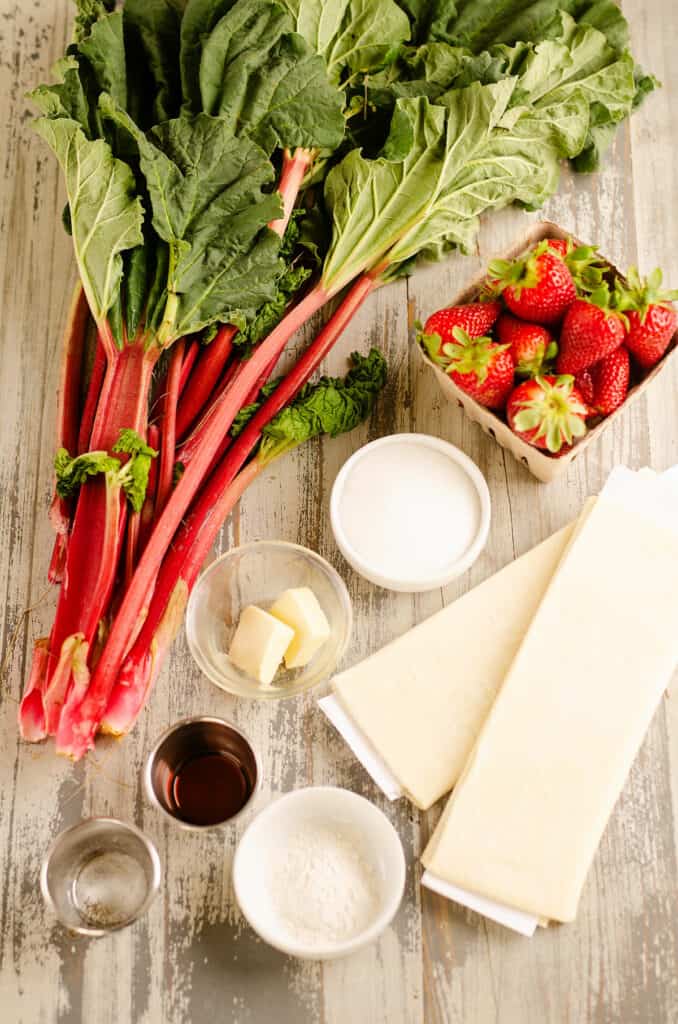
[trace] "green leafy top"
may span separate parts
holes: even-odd
[[[95,22],[114,10],[115,6],[115,0],[76,0],[77,11],[74,24],[74,40],[78,42],[90,33],[92,26]]]
[[[295,400],[285,408],[265,427],[257,458],[265,464],[312,438],[324,434],[334,437],[355,427],[371,413],[376,397],[386,383],[387,372],[386,361],[380,352],[373,348],[366,358],[355,352],[351,356],[351,368],[344,379],[323,377],[315,384],[306,385]]]
[[[641,277],[637,268],[633,265],[627,272],[627,281],[625,285],[618,277],[615,282],[614,304],[615,308],[621,311],[634,311],[638,313],[643,324],[651,305],[667,305],[678,299],[678,289],[666,289],[662,287],[663,275],[661,268],[656,268],[645,278]]]
[[[89,141],[77,121],[64,117],[40,117],[34,127],[54,151],[63,169],[69,205],[73,242],[81,279],[93,316],[100,327],[117,298],[123,273],[122,253],[143,243],[142,226],[144,214],[141,201],[136,192],[136,182],[129,166],[114,157],[108,144],[100,139]]]
[[[59,496],[65,499],[73,495],[86,480],[101,473],[116,473],[120,468],[120,461],[103,450],[84,453],[75,457],[71,456],[65,448],[59,448],[55,456],[54,465],[56,477],[56,491]]]
[[[234,420],[231,427],[230,432],[231,437],[235,439],[240,435],[256,413],[262,406],[267,398],[277,389],[283,378],[279,377],[271,380],[264,384],[259,393],[255,401],[241,408]]]
[[[134,511],[140,512],[145,499],[152,460],[157,457],[158,452],[146,444],[142,438],[134,431],[130,429],[123,429],[120,433],[118,440],[113,447],[113,452],[130,456],[119,473],[119,481]]]
[[[159,344],[165,346],[180,336],[196,332],[217,321],[239,324],[262,304],[274,297],[276,280],[281,269],[278,261],[279,239],[266,225],[281,213],[279,194],[264,193],[263,186],[273,180],[273,169],[262,150],[249,140],[234,138],[225,120],[202,114],[193,117],[185,115],[157,126],[146,136],[126,114],[104,95],[101,100],[103,112],[131,134],[139,149],[140,166],[149,192],[154,232],[168,245],[167,291],[161,323],[155,325]]]
[[[410,268],[414,259],[439,259],[455,246],[469,250],[483,211],[516,202],[535,210],[557,189],[562,159],[577,157],[590,143],[592,121],[613,125],[631,109],[634,87],[632,62],[627,54],[611,61],[606,37],[593,27],[577,25],[566,14],[560,17],[560,36],[532,46],[523,44],[503,53],[504,66],[512,72],[488,84],[474,83],[440,93],[434,105],[424,96],[396,99],[389,135],[381,156],[372,161],[353,151],[327,175],[324,197],[333,221],[333,237],[323,272],[323,281],[331,294],[365,269],[387,278]]]
[[[135,512],[140,512],[145,499],[151,462],[159,453],[149,447],[137,433],[130,429],[123,429],[113,449],[113,453],[130,456],[124,464],[113,454],[109,455],[106,451],[94,451],[71,457],[65,448],[60,448],[55,457],[56,489],[58,495],[63,498],[71,497],[88,478],[104,473],[111,485],[121,487]]]
[[[410,26],[407,16],[393,0],[282,0],[293,16],[298,33],[304,37],[311,47],[325,58],[330,80],[337,85],[345,85],[353,76],[376,71],[391,62],[410,35]]]
[[[344,132],[344,94],[328,81],[324,60],[293,29],[293,21],[288,11],[273,0],[238,0],[217,23],[203,44],[199,71],[201,104],[204,112],[226,118],[236,135],[252,137],[269,155],[275,148],[290,149],[336,148],[341,142]]]
[[[130,75],[134,75],[134,87],[127,109],[137,123],[144,128],[179,115],[182,100],[179,65],[180,53],[180,35],[183,4],[178,0],[125,0],[123,11],[125,39]]]

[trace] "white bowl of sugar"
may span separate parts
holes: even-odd
[[[425,434],[407,433],[383,437],[360,448],[344,464],[334,483],[330,503],[331,524],[338,547],[349,564],[366,579],[386,589],[403,592],[420,592],[443,587],[470,568],[484,548],[490,527],[491,505],[487,483],[477,466],[459,449],[443,440]]]
[[[368,800],[349,791],[333,787],[312,787],[293,791],[271,803],[247,828],[236,850],[233,868],[233,881],[237,901],[245,918],[263,940],[286,954],[304,959],[327,960],[345,956],[377,939],[392,920],[402,900],[406,871],[403,849],[397,833],[384,814]]]

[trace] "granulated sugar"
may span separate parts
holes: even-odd
[[[361,933],[372,923],[379,909],[379,881],[372,866],[361,853],[358,837],[340,826],[334,827],[308,822],[287,837],[284,845],[276,851],[270,881],[271,904],[279,919],[278,926],[287,932],[290,940],[310,946],[347,941]]]

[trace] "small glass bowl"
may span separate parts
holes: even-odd
[[[189,647],[198,666],[213,683],[233,695],[268,700],[288,698],[307,691],[332,676],[346,649],[352,628],[351,602],[345,584],[334,568],[315,552],[295,544],[279,541],[257,541],[231,550],[213,563],[200,578],[191,595],[186,613],[186,630]],[[289,670],[282,664],[271,685],[264,686],[231,663],[227,653],[243,609],[253,604],[267,610],[286,588],[309,587],[314,593],[327,618],[330,628],[330,636],[307,666]]]

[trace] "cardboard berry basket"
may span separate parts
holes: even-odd
[[[636,367],[632,374],[632,385],[624,402],[616,411],[601,420],[570,450],[561,456],[551,455],[528,444],[512,432],[503,416],[484,407],[457,386],[448,375],[429,358],[420,345],[416,346],[422,359],[435,374],[445,395],[463,408],[469,418],[478,424],[541,481],[549,482],[567,471],[569,464],[594,443],[617,417],[623,415],[631,403],[648,388],[653,380],[670,360],[675,359],[678,351],[678,330],[660,362],[644,373]],[[532,225],[531,229],[511,248],[499,256],[505,259],[513,259],[546,238],[572,238],[577,245],[582,243],[572,233],[551,222],[541,221]],[[457,305],[476,301],[481,291],[486,275],[484,274],[452,298],[448,305]],[[624,281],[624,277],[611,261],[607,260],[615,276]],[[607,259],[602,252],[601,259]]]

